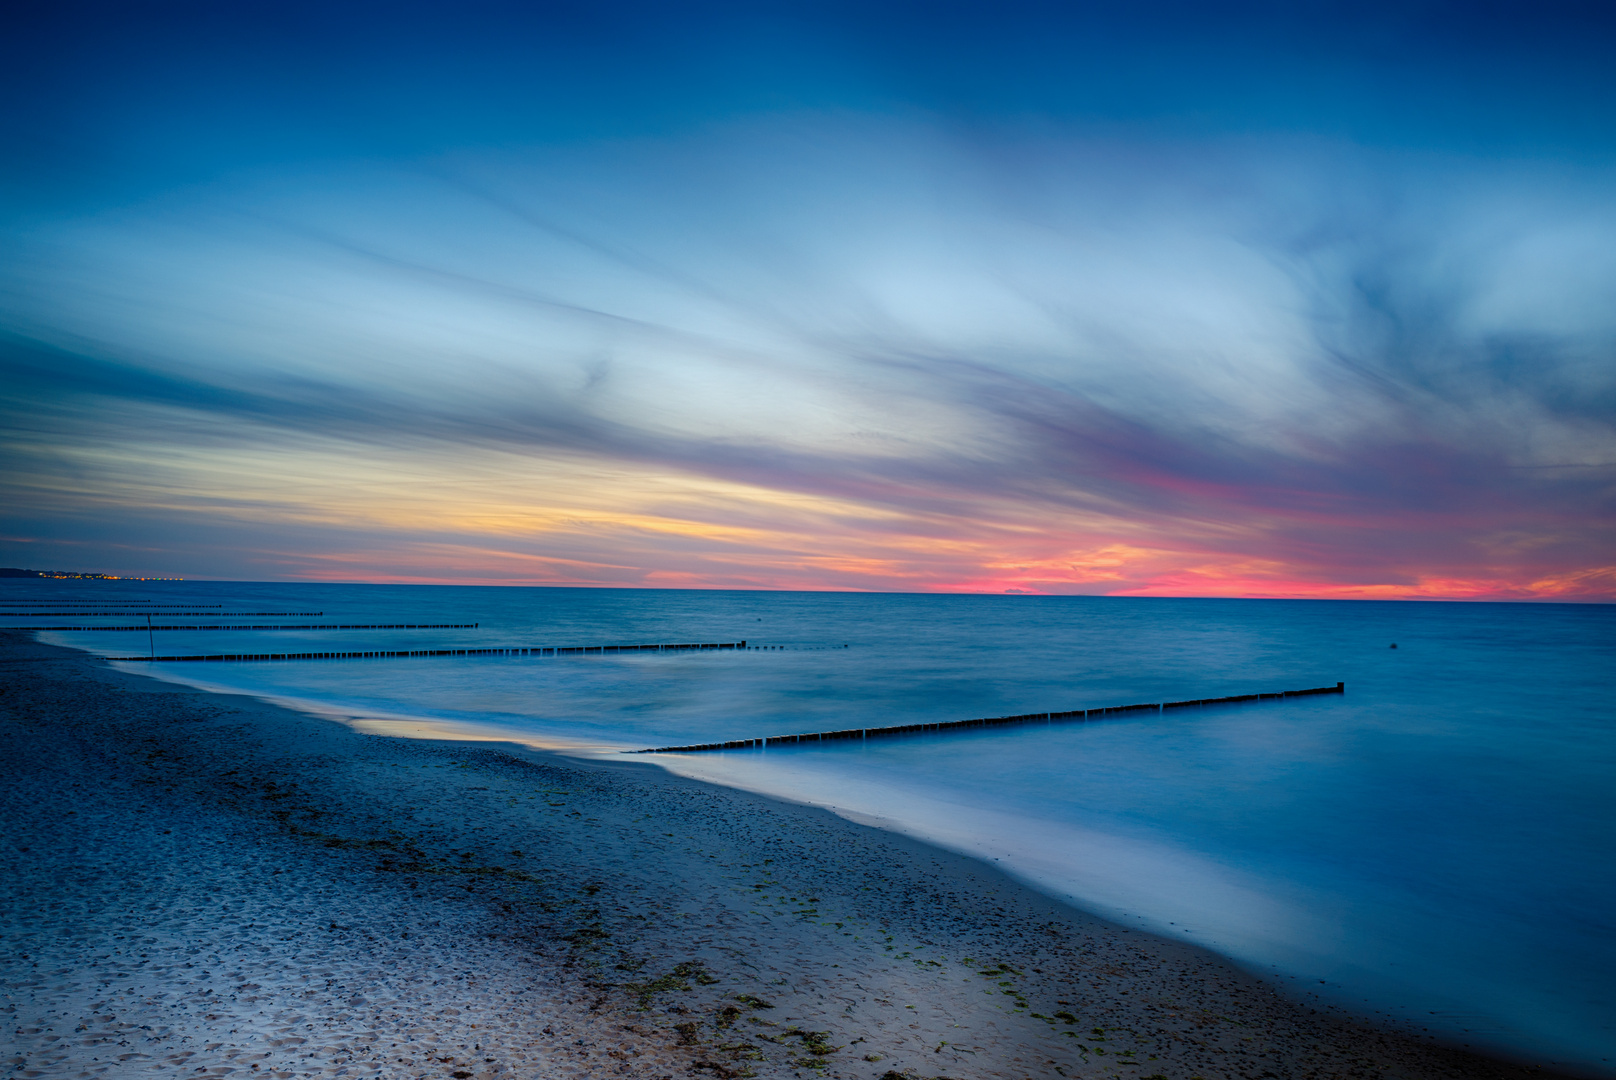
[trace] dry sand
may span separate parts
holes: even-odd
[[[1101,921],[1044,898],[985,865],[809,808],[685,780],[646,765],[601,766],[507,746],[389,739],[243,697],[207,694],[116,671],[84,655],[0,633],[0,722],[3,726],[3,997],[6,1076],[543,1077],[933,1077],[976,1078],[1543,1077],[1546,1073],[1370,1027],[1280,994],[1210,954]]]

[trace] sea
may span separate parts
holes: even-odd
[[[810,803],[984,859],[1042,891],[1088,911],[1221,953],[1296,997],[1460,1044],[1598,1076],[1616,1073],[1616,605],[885,594],[31,579],[0,581],[0,624],[13,627],[122,626],[135,630],[42,630],[40,639],[109,657],[731,643],[745,648],[258,662],[120,662],[130,671],[293,704],[374,730],[511,739],[583,756],[639,761],[701,779]],[[1335,686],[1345,693],[723,752],[630,754],[645,748]],[[429,629],[145,629],[152,627],[436,625]]]

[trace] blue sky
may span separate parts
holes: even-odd
[[[1077,592],[1610,599],[1616,384],[1616,223],[1612,21],[1595,5],[351,5],[39,5],[5,45],[0,293],[7,506],[0,559],[14,565],[215,576],[806,588],[995,589]]]

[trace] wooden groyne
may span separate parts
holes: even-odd
[[[1054,712],[1046,712],[956,721],[865,728],[778,736],[682,746],[674,746],[644,749],[633,753],[683,753],[738,749],[748,749],[826,741],[875,738],[961,730],[1015,724],[1087,720],[1144,712],[1160,713],[1172,709],[1234,704],[1329,694],[1344,694],[1344,682],[1337,682],[1336,686],[1160,703],[1148,703]]]
[[[108,660],[131,662],[231,662],[408,658],[485,656],[548,656],[645,652],[670,652],[745,649],[746,641],[735,643],[651,644],[559,647],[555,646],[417,650],[392,650],[337,652],[326,652],[107,657]]]
[[[46,607],[75,609],[72,614],[87,615],[134,612],[138,613],[175,611],[197,609],[209,609],[209,614],[223,614],[216,609],[222,609],[223,605],[156,604],[152,603],[126,604],[12,601],[0,603],[0,607],[24,607],[39,608]],[[37,614],[58,615],[64,612],[25,612],[24,614]],[[100,609],[95,611],[87,611],[88,608]]]
[[[165,625],[99,626],[54,626],[13,628],[40,631],[112,631],[116,632],[145,630],[156,631],[307,630],[386,630],[415,629],[478,629],[479,623],[467,624],[347,624],[205,625]]]
[[[25,612],[0,612],[0,618],[81,617],[127,617],[132,614],[158,616],[171,618],[186,617],[238,618],[243,617],[322,617],[324,612],[232,612],[210,611],[193,615],[177,614],[170,610],[155,611],[137,610],[108,610],[82,611]]]

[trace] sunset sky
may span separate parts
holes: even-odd
[[[1163,595],[1616,600],[1616,33],[1603,5],[1375,4],[84,4],[22,3],[0,43],[0,134],[0,565],[209,578]]]

